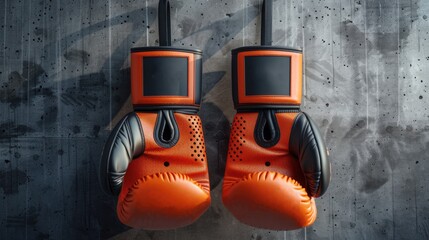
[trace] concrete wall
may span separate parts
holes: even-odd
[[[102,148],[112,128],[124,114],[132,110],[129,98],[129,48],[158,44],[156,1],[130,0],[0,0],[0,239],[253,239],[429,239],[429,174],[429,124],[428,95],[429,57],[429,2],[422,0],[284,0],[274,1],[274,43],[304,49],[305,76],[303,110],[309,113],[320,127],[329,149],[332,166],[332,182],[327,194],[317,200],[318,218],[314,225],[305,229],[288,232],[266,231],[245,226],[234,219],[220,203],[220,184],[212,190],[213,206],[194,225],[172,231],[155,231],[131,230],[120,224],[115,215],[115,199],[103,194],[96,177]],[[229,124],[233,116],[230,82],[230,50],[236,47],[259,44],[259,16],[262,0],[198,0],[181,1],[172,1],[172,33],[175,46],[190,46],[204,49],[204,102],[201,113],[206,137],[212,182],[219,183],[225,159]]]

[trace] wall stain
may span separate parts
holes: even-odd
[[[9,103],[11,108],[15,109],[16,108],[27,101],[28,99],[27,95],[30,95],[30,99],[37,95],[50,97],[52,94],[52,90],[49,88],[44,88],[40,83],[40,77],[46,73],[41,66],[36,63],[28,61],[23,61],[22,69],[22,73],[19,73],[16,71],[11,72],[8,77],[8,81],[1,86],[0,95],[0,102]],[[27,94],[28,88],[30,90]]]
[[[20,170],[16,169],[12,170],[4,171],[0,171],[0,188],[4,190],[3,191],[5,195],[11,195],[16,194],[20,191],[18,189],[20,185],[23,185],[27,183],[28,179],[28,177],[26,173]]]
[[[343,55],[347,56],[347,66],[352,72],[354,92],[350,95],[356,104],[352,106],[356,116],[361,115],[359,104],[365,105],[367,93],[370,99],[376,101],[380,99],[380,108],[378,115],[364,117],[356,122],[346,133],[343,137],[351,145],[348,151],[353,151],[357,156],[358,177],[360,182],[359,192],[372,193],[388,182],[392,171],[400,164],[401,159],[408,159],[409,156],[404,155],[405,147],[410,144],[408,134],[397,134],[391,124],[396,124],[397,111],[399,102],[397,96],[389,94],[398,92],[399,87],[396,74],[399,67],[396,60],[398,52],[406,46],[408,37],[410,33],[410,25],[402,22],[400,27],[401,31],[397,32],[397,19],[390,16],[390,14],[396,14],[399,7],[386,0],[378,1],[366,2],[357,8],[363,8],[369,18],[365,20],[366,27],[360,20],[358,25],[353,18],[342,21],[336,32],[341,38]],[[380,56],[380,61],[387,61],[382,67],[384,72],[389,73],[393,81],[379,81],[380,94],[377,100],[374,90],[376,70],[370,66],[366,66],[370,54]],[[410,8],[409,3],[400,3],[401,16],[417,16],[418,7]],[[420,134],[421,141],[426,138]],[[374,128],[367,128],[367,126],[374,126]],[[364,144],[354,145],[359,142]]]
[[[194,20],[194,19],[186,17],[186,19],[185,17],[179,25],[178,23],[178,28],[180,28],[183,37],[184,36],[190,36],[190,33],[194,32],[197,27],[197,21]],[[201,25],[201,22],[200,23]]]
[[[90,56],[90,54],[84,50],[73,49],[69,49],[63,54],[64,58],[70,61],[76,62],[79,63],[88,64]]]
[[[15,227],[34,226],[38,223],[38,218],[40,214],[39,210],[32,206],[27,209],[26,209],[19,214],[17,215],[13,215],[7,216],[6,221],[6,225],[9,227]]]
[[[15,122],[9,121],[10,122],[1,123],[0,126],[0,139],[4,139],[17,137],[26,135],[35,131],[33,128],[22,124],[16,124]]]
[[[34,32],[35,35],[41,37],[46,38],[48,37],[48,33],[46,29],[44,28],[42,28],[36,27],[33,32]]]

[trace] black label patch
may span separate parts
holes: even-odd
[[[188,96],[188,59],[183,57],[143,57],[143,96]]]
[[[272,56],[250,56],[245,58],[245,85],[246,95],[277,95],[290,96],[290,57]]]

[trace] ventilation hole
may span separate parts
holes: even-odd
[[[198,152],[196,151],[198,150],[194,150],[194,153]]]
[[[203,157],[205,157],[205,154],[203,154]]]
[[[200,153],[202,153],[202,150],[200,150]]]
[[[193,147],[194,146],[189,147],[192,149]]]
[[[198,157],[200,157],[200,154],[197,154]]]
[[[268,160],[266,163],[265,161],[265,166],[267,166],[267,167],[271,165],[271,164]]]
[[[196,142],[193,142],[194,145],[196,145]]]
[[[199,146],[196,146],[197,149],[199,149]]]
[[[194,154],[191,154],[191,157],[194,157]]]
[[[195,158],[195,162],[196,161],[199,159]]]
[[[167,161],[165,163],[164,161],[164,166],[167,167],[171,164]]]
[[[201,157],[201,161],[204,161],[203,157],[202,159]]]

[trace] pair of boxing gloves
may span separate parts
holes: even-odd
[[[168,47],[132,48],[131,57],[131,73],[132,101],[135,111],[126,115],[114,128],[104,148],[102,157],[101,180],[105,191],[118,196],[117,214],[121,222],[134,228],[153,229],[170,229],[190,225],[210,207],[210,190],[207,157],[201,120],[197,114],[201,100],[202,70],[201,51]],[[234,118],[231,128],[222,196],[224,205],[241,222],[255,227],[279,230],[289,230],[308,226],[315,221],[317,212],[314,199],[325,193],[330,180],[330,168],[323,140],[315,124],[308,115],[300,111],[302,91],[302,53],[297,50],[267,46],[237,48],[232,51],[232,85],[234,102],[237,113]]]

